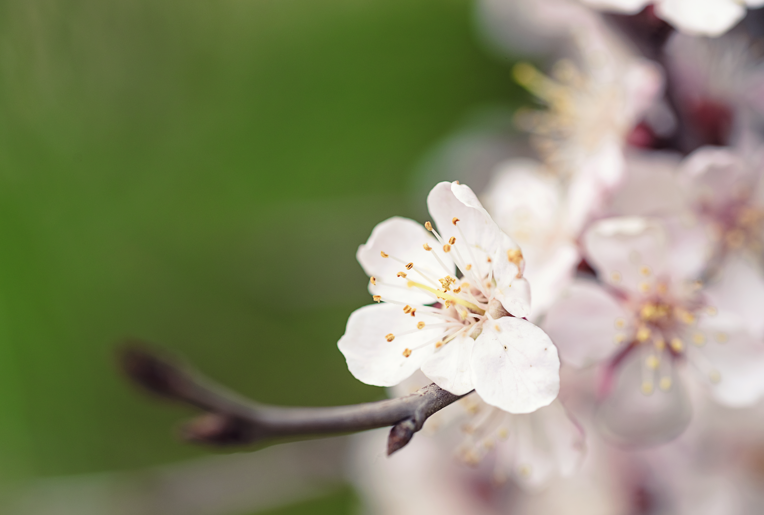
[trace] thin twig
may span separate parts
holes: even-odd
[[[353,432],[382,427],[393,426],[388,441],[388,455],[404,447],[430,416],[461,398],[431,384],[406,397],[355,405],[331,407],[282,407],[265,405],[248,400],[213,383],[188,367],[163,356],[141,344],[130,344],[123,349],[120,356],[120,365],[132,381],[153,393],[174,401],[190,405],[207,412],[185,426],[184,437],[189,441],[214,445],[245,445],[276,437],[319,435]]]

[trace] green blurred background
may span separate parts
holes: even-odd
[[[421,217],[425,198],[412,195],[412,175],[425,155],[480,108],[513,108],[519,91],[510,81],[509,64],[489,54],[477,39],[470,0],[1,0],[0,9],[0,480],[6,488],[36,478],[141,468],[205,455],[205,451],[176,442],[171,429],[190,412],[149,401],[123,382],[112,363],[115,345],[128,336],[144,338],[182,353],[211,376],[261,401],[298,405],[327,405],[380,399],[385,392],[354,381],[336,347],[350,311],[370,301],[355,252],[377,222],[396,214]],[[347,487],[324,498],[268,513],[350,513],[354,500]]]

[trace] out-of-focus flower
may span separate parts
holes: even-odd
[[[434,383],[455,394],[463,394],[475,389],[487,403],[513,413],[531,412],[552,402],[559,391],[559,361],[556,349],[543,331],[523,318],[530,314],[530,289],[523,275],[524,262],[522,253],[514,241],[500,230],[468,186],[445,182],[437,185],[428,195],[428,207],[438,230],[428,222],[424,227],[409,219],[392,218],[378,225],[365,245],[359,248],[357,258],[371,279],[369,288],[377,304],[363,307],[351,314],[345,334],[338,343],[353,376],[366,383],[381,386],[395,386],[420,368]]]
[[[692,35],[719,36],[726,32],[742,19],[746,13],[746,8],[757,8],[764,5],[764,1],[760,0],[580,0],[584,3],[599,9],[621,12],[627,14],[636,14],[649,5],[654,3],[654,11],[656,15],[671,24],[681,32]]]
[[[547,106],[547,110],[518,113],[518,124],[531,134],[532,142],[549,168],[570,183],[571,189],[590,192],[591,202],[596,205],[607,192],[615,186],[622,177],[624,166],[623,152],[630,134],[662,89],[662,73],[654,63],[633,56],[616,42],[602,41],[588,36],[578,36],[576,40],[580,63],[576,64],[569,60],[562,60],[556,64],[550,78],[527,64],[517,64],[514,70],[515,79]]]
[[[677,107],[689,124],[682,129],[690,132],[684,136],[692,136],[702,145],[728,145],[731,139],[742,140],[753,125],[760,123],[764,110],[764,69],[750,40],[733,34],[714,39],[691,37],[677,33],[667,44],[668,72],[675,85]]]
[[[601,422],[613,437],[637,438],[640,431],[648,438],[660,438],[650,431],[665,431],[675,437],[689,420],[689,413],[682,404],[685,396],[678,371],[685,368],[703,378],[717,401],[730,406],[749,406],[764,395],[764,345],[750,334],[743,319],[719,305],[711,304],[708,293],[696,280],[705,265],[708,251],[706,238],[698,228],[676,227],[656,220],[623,217],[603,220],[593,225],[584,236],[586,259],[596,271],[603,284],[582,280],[574,282],[568,292],[547,314],[544,327],[558,346],[563,360],[579,367],[606,361],[604,390],[610,397],[604,401]],[[677,416],[674,427],[666,428],[652,410]]]
[[[516,159],[504,163],[496,172],[483,197],[487,209],[500,227],[521,246],[527,260],[524,275],[533,286],[533,300],[531,318],[535,319],[545,312],[572,279],[580,259],[576,241],[581,228],[582,217],[572,211],[579,204],[570,202],[560,181],[541,164],[532,160]]]

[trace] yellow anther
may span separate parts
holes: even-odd
[[[381,251],[380,254],[382,258],[387,258],[390,256],[387,254],[383,251]]]
[[[620,344],[624,342],[626,338],[624,334],[620,333],[617,333],[614,337],[614,343],[616,344]]]
[[[406,276],[408,275],[404,272],[401,271],[397,273],[397,277],[404,278],[408,277]]]
[[[417,323],[417,329],[421,330],[422,329],[425,327],[425,322],[423,321],[421,321]]]
[[[709,378],[712,383],[719,383],[721,380],[721,375],[719,371],[715,370],[714,370],[709,373]]]
[[[445,308],[448,309],[453,305],[453,302],[450,300],[445,300]]]
[[[684,344],[682,340],[677,337],[675,337],[671,339],[670,344],[669,344],[672,350],[678,353],[682,352],[684,349]]]
[[[689,325],[695,323],[695,316],[691,313],[681,308],[677,308],[675,311],[677,317],[684,323]]]
[[[656,287],[656,290],[659,295],[666,295],[667,291],[668,291],[668,287],[665,283],[661,282],[659,282]]]
[[[407,305],[403,308],[404,313],[408,314],[410,313],[412,309],[411,306]]]
[[[455,218],[452,218],[452,224],[455,225],[460,221],[457,217],[453,217]],[[457,182],[458,184],[458,181]]]
[[[467,264],[465,267],[466,270],[468,271],[472,269],[472,265],[471,264]]]
[[[501,329],[499,325],[497,324],[495,324],[494,328],[496,332],[501,332]]]
[[[428,222],[425,222],[425,228],[429,231],[431,232],[433,229],[432,225],[430,221],[426,221]]]
[[[500,439],[504,439],[508,438],[509,433],[507,429],[505,428],[500,428],[498,431],[498,436]]]
[[[451,248],[452,247],[448,244],[445,244],[443,247],[443,251],[446,253],[450,252]]]
[[[669,391],[672,385],[672,381],[670,377],[664,377],[660,379],[659,386],[661,390],[665,391]]]
[[[456,238],[452,236],[452,237],[448,238],[450,239],[448,240],[450,245],[454,245],[456,240]]]
[[[487,256],[487,261],[488,263],[492,262],[492,260],[490,256],[488,258]]]
[[[639,290],[643,293],[647,293],[650,291],[651,287],[651,286],[649,283],[643,282],[639,284]]]
[[[698,346],[702,346],[705,342],[705,336],[701,333],[698,332],[693,334],[692,339],[694,344]]]
[[[722,344],[727,342],[729,337],[727,333],[721,332],[719,332],[715,334],[715,338],[718,343],[722,343]]]
[[[370,277],[370,282],[372,285],[376,285],[376,278],[373,276]]]
[[[408,348],[407,348],[403,351],[402,355],[407,358],[412,354],[412,350]]]
[[[470,284],[467,282],[462,282],[460,286],[460,288],[468,289],[470,288]]]
[[[386,335],[385,338],[388,342],[392,342],[395,338],[394,334],[392,333],[390,333]]]
[[[666,346],[665,340],[663,338],[657,337],[653,342],[655,349],[660,352],[664,350],[665,350]]]
[[[412,262],[405,264],[405,268],[408,270],[410,270],[412,269],[414,265],[413,262]]]
[[[621,329],[625,327],[626,323],[626,321],[622,318],[617,318],[615,321],[615,326],[617,329]]]
[[[640,311],[640,317],[645,320],[651,320],[656,317],[657,311],[657,307],[651,303],[643,305]]]
[[[442,341],[438,341],[437,343],[436,341],[435,348],[437,349],[443,346],[444,344],[444,342]]]
[[[714,316],[718,314],[718,311],[716,307],[712,306],[707,306],[705,312],[706,310],[706,314],[710,316]]]
[[[508,261],[518,266],[519,266],[523,259],[523,255],[521,250],[518,248],[514,248],[516,249],[511,249],[507,250],[507,255]],[[490,262],[490,257],[489,260]]]
[[[531,88],[534,84],[538,82],[541,74],[531,65],[527,63],[521,62],[513,66],[512,73],[513,77],[517,83],[527,88]]]
[[[645,363],[647,367],[653,370],[656,370],[659,366],[660,362],[656,355],[649,355],[646,359]]]
[[[378,303],[382,301],[381,296],[377,295],[374,295],[372,300]]]
[[[649,382],[643,382],[641,386],[641,391],[646,395],[651,395],[653,392],[654,388],[653,383]]]
[[[646,266],[642,266],[640,269],[640,273],[644,276],[648,276],[652,273],[651,272],[650,268]]]
[[[424,251],[430,251],[433,249],[427,243],[423,244]]]
[[[416,313],[416,308],[413,308],[410,313],[411,316],[414,317],[415,317]]]
[[[451,291],[456,294],[460,293],[461,289],[461,285],[460,287],[455,288]]]
[[[637,331],[636,335],[636,339],[640,342],[642,342],[646,341],[650,338],[651,334],[651,332],[649,328],[645,326],[641,326]]]
[[[614,272],[611,272],[610,277],[611,281],[617,283],[621,281],[622,277],[620,273],[616,271],[612,271]]]

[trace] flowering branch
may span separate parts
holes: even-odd
[[[360,431],[393,425],[388,440],[388,455],[404,447],[429,417],[462,397],[431,384],[408,396],[387,400],[355,405],[331,407],[282,407],[265,405],[248,400],[213,383],[188,367],[158,354],[142,345],[130,344],[120,353],[120,366],[134,383],[157,395],[201,409],[206,413],[187,424],[183,431],[183,437],[191,442],[222,446],[252,444],[269,438],[331,434]]]

